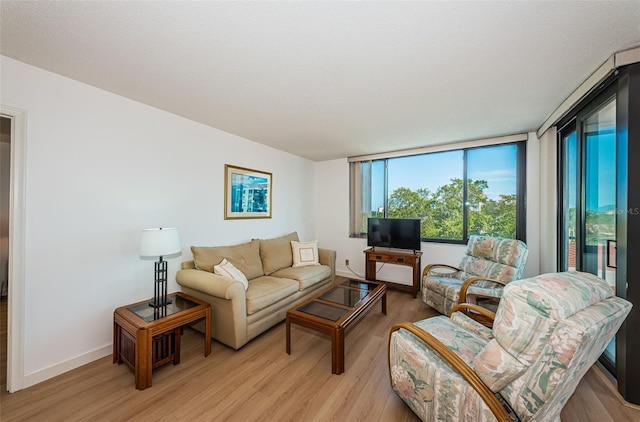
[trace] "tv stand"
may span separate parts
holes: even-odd
[[[420,288],[420,275],[422,251],[380,250],[382,249],[369,248],[364,251],[365,255],[365,279],[373,281],[380,281],[385,283],[389,289],[405,291],[411,292],[415,299]],[[388,264],[408,266],[412,267],[413,273],[413,281],[412,285],[403,284],[381,280],[376,280],[376,270],[377,262],[387,263]]]

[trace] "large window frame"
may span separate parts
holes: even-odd
[[[462,180],[462,200],[460,204],[462,216],[462,232],[460,238],[443,238],[423,237],[420,241],[425,242],[460,244],[467,244],[470,233],[469,202],[468,169],[469,165],[468,158],[469,154],[480,149],[507,146],[511,145],[516,147],[515,158],[516,183],[515,206],[515,238],[526,242],[526,140],[508,142],[489,143],[475,146],[446,149],[441,148],[431,152],[409,153],[405,154],[391,153],[386,157],[376,157],[366,160],[350,160],[350,237],[357,238],[366,238],[366,217],[370,216],[383,217],[388,217],[389,203],[389,192],[388,162],[393,159],[420,156],[425,156],[450,152],[457,152],[462,154],[462,172],[459,176]],[[381,214],[364,211],[362,205],[371,199],[372,189],[378,193],[383,192],[384,202]],[[367,177],[372,173],[368,171],[375,164],[379,170],[381,163],[384,167],[383,187],[372,188],[372,181]]]

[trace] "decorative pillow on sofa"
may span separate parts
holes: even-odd
[[[293,267],[298,267],[314,265],[320,265],[318,255],[317,239],[316,241],[300,242],[295,241],[291,241],[291,245],[293,258]]]
[[[260,248],[259,252],[261,257],[263,270],[266,276],[274,272],[284,268],[291,267],[293,263],[292,254],[291,241],[297,241],[299,240],[297,232],[293,232],[280,237],[269,239],[259,239]]]
[[[225,258],[221,262],[220,264],[214,266],[214,273],[220,275],[228,277],[241,282],[242,282],[246,291],[248,288],[248,281],[245,275],[239,270],[231,263]]]

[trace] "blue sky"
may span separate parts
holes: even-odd
[[[426,188],[433,192],[443,185],[449,184],[452,178],[462,178],[463,172],[463,150],[389,159],[389,194],[399,187],[404,187],[414,190],[421,188]],[[468,178],[475,180],[480,179],[488,181],[489,187],[485,192],[490,199],[499,199],[499,194],[516,194],[516,145],[504,145],[495,147],[473,149],[468,151]],[[372,193],[374,209],[382,205],[382,180],[383,170],[381,165],[377,172],[374,166],[374,179],[372,184],[375,188]]]
[[[451,178],[463,176],[463,150],[388,159],[389,194],[399,187],[404,187],[414,190],[425,187],[434,193],[440,186],[450,183]],[[609,127],[600,131],[588,144],[588,173],[587,188],[593,193],[587,197],[587,209],[596,210],[612,207],[616,205],[615,174],[616,151],[615,146],[615,133]],[[517,189],[516,184],[516,145],[503,145],[468,150],[468,177],[473,180],[487,180],[489,187],[485,191],[489,199],[497,200],[501,194],[515,194]],[[373,179],[372,204],[374,210],[383,205],[383,184],[384,170],[381,162],[374,162]],[[571,143],[573,149],[568,157],[570,174],[575,178],[575,135],[573,133]],[[570,207],[575,206],[576,196],[575,187],[568,192]]]
[[[586,152],[586,187],[587,192],[586,199],[586,209],[597,211],[614,207],[616,203],[616,133],[609,128],[599,133],[595,133],[587,135]],[[568,138],[567,177],[572,178],[567,186],[568,190],[568,200],[569,208],[574,208],[576,204],[576,135],[574,131]]]
[[[591,210],[600,211],[604,208],[611,208],[615,207],[616,201],[616,140],[615,133],[609,132],[587,137],[587,200],[586,207]],[[593,194],[597,191],[597,195]]]

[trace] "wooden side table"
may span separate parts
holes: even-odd
[[[211,353],[211,308],[209,304],[196,298],[180,292],[167,296],[173,302],[165,307],[155,308],[148,305],[149,300],[117,308],[114,312],[113,353],[113,363],[124,363],[135,371],[135,388],[142,390],[152,385],[152,370],[167,363],[172,362],[177,365],[180,360],[180,341],[181,331],[184,326],[204,318],[205,322],[205,333],[204,337],[205,357]]]

